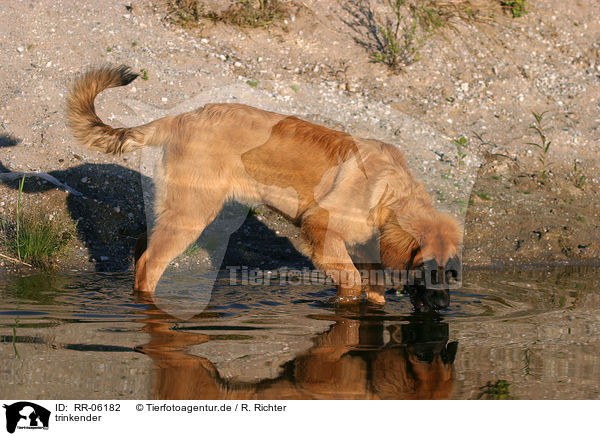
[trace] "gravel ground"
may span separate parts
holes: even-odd
[[[121,270],[130,268],[133,243],[146,227],[142,190],[151,175],[152,155],[141,151],[115,158],[80,148],[70,136],[64,117],[65,97],[75,76],[91,65],[124,63],[145,74],[130,86],[102,93],[96,104],[100,117],[116,125],[130,125],[218,101],[235,101],[298,116],[357,135],[381,139],[396,144],[406,153],[410,165],[441,207],[457,216],[465,224],[465,266],[500,267],[546,264],[597,262],[600,252],[598,158],[600,154],[600,23],[600,4],[595,1],[531,1],[531,12],[520,18],[499,17],[497,22],[475,23],[457,19],[430,39],[420,52],[421,59],[395,74],[382,64],[372,62],[364,46],[369,40],[369,30],[355,21],[361,12],[354,2],[322,2],[307,0],[291,4],[285,20],[265,28],[251,29],[208,23],[196,29],[184,29],[166,20],[164,4],[146,1],[123,2],[104,0],[89,2],[42,0],[6,3],[0,15],[0,55],[3,67],[0,76],[0,171],[45,171],[84,195],[78,196],[58,190],[51,184],[29,178],[23,205],[72,221],[79,235],[61,269]],[[274,256],[272,244],[290,245],[289,263],[303,264],[306,260],[291,253],[298,236],[295,229],[266,210],[259,209],[233,237],[228,256],[231,261],[253,257],[269,264]],[[550,175],[540,178],[539,149],[526,143],[536,141],[532,112],[544,113],[544,131],[552,142],[548,157]],[[16,182],[0,184],[0,214],[10,214],[16,202]],[[206,262],[205,256],[194,251],[176,262],[182,265]],[[454,139],[467,138],[465,161],[460,165]],[[583,175],[583,187],[575,182]]]

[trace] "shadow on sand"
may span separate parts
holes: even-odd
[[[146,215],[143,198],[143,187],[152,187],[152,181],[137,171],[115,164],[99,164],[86,163],[64,170],[47,171],[49,175],[83,195],[67,193],[66,206],[69,214],[76,224],[79,239],[85,243],[89,254],[89,261],[94,262],[95,270],[102,272],[116,272],[130,269],[133,264],[133,252],[137,239],[146,233]],[[273,269],[283,266],[294,267],[312,266],[311,262],[296,250],[286,237],[279,236],[253,215],[248,213],[249,208],[238,204],[227,205],[214,222],[206,229],[205,233],[215,232],[222,224],[222,216],[233,209],[238,213],[243,213],[240,220],[244,223],[230,235],[226,253],[221,265],[222,269],[230,265],[245,265],[251,268],[259,267]],[[26,176],[23,193],[38,193],[57,189],[55,185],[36,176]],[[17,145],[21,140],[5,135],[0,137],[0,149]],[[20,178],[0,183],[17,191]],[[8,174],[11,170],[0,161],[0,174]]]

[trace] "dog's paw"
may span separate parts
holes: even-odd
[[[383,306],[384,305],[386,301],[385,296],[377,292],[371,292],[367,291],[366,294],[367,302],[381,306]]]

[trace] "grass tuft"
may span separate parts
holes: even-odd
[[[586,176],[585,174],[579,166],[578,164],[578,160],[576,159],[575,158],[574,163],[573,170],[571,174],[572,179],[575,186],[576,187],[583,190],[586,182]]]
[[[53,269],[58,255],[62,248],[73,236],[71,232],[62,228],[62,226],[44,216],[37,214],[32,215],[28,214],[11,220],[3,219],[0,223],[0,235],[4,248],[21,261],[43,269]]]
[[[497,23],[503,10],[512,13],[513,17],[518,17],[526,13],[527,2],[523,0],[513,0],[509,1],[491,0],[383,0],[378,8],[367,0],[362,0],[347,8],[356,18],[357,25],[366,27],[367,35],[356,39],[370,51],[373,61],[385,63],[393,70],[397,72],[420,59],[419,51],[431,37],[441,29],[448,28],[457,31],[455,24],[456,19],[468,22],[488,23],[492,22]]]
[[[454,138],[453,142],[456,147],[457,153],[457,160],[458,166],[459,168],[463,166],[465,158],[466,158],[467,154],[466,155],[467,144],[467,140],[468,139],[463,136],[459,137],[461,138],[455,139]]]
[[[39,213],[24,213],[21,202],[21,196],[25,178],[23,177],[19,185],[16,211],[13,217],[3,217],[0,221],[0,243],[3,249],[20,262],[44,269],[53,269],[59,254],[74,234],[70,226],[58,220],[50,219],[47,214]]]
[[[535,122],[528,127],[533,130],[534,130],[538,137],[538,142],[528,142],[527,145],[535,146],[539,152],[538,159],[541,165],[541,169],[539,175],[541,179],[545,178],[548,173],[548,163],[547,159],[549,148],[552,142],[547,137],[544,130],[543,121],[544,116],[548,111],[541,112],[543,113],[532,112]]]
[[[202,16],[202,9],[199,5],[197,0],[167,0],[167,17],[172,22],[186,28],[195,27],[199,24],[199,21]]]
[[[500,5],[507,11],[512,14],[513,18],[517,18],[521,17],[527,13],[528,2],[525,0],[499,0]]]
[[[372,55],[373,61],[384,63],[394,70],[398,71],[404,66],[411,64],[418,58],[418,50],[425,42],[428,32],[419,27],[420,21],[415,13],[416,7],[407,0],[386,0],[387,11],[379,12],[371,9],[370,14],[376,23],[375,32],[375,37],[377,41],[377,50]]]

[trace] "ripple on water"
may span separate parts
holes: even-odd
[[[46,379],[68,362],[75,378],[86,376],[89,366],[101,361],[111,368],[106,375],[112,382],[96,388],[98,392],[106,392],[106,385],[115,386],[107,398],[122,394],[129,373],[120,373],[119,358],[141,374],[147,374],[148,359],[163,369],[176,364],[210,361],[224,381],[228,376],[249,382],[280,377],[283,365],[300,365],[312,356],[311,351],[326,344],[343,347],[335,359],[354,354],[375,363],[389,347],[404,347],[420,359],[428,358],[453,341],[459,343],[454,370],[457,386],[453,395],[458,398],[478,397],[488,386],[509,386],[522,398],[588,398],[598,391],[596,379],[600,377],[600,322],[596,314],[600,308],[598,270],[591,267],[533,271],[465,271],[463,286],[451,292],[451,306],[436,317],[412,314],[410,299],[405,294],[389,293],[385,308],[361,307],[339,309],[326,303],[335,293],[334,289],[315,286],[233,286],[221,279],[209,295],[196,291],[197,277],[167,276],[154,302],[134,297],[131,274],[34,275],[19,277],[0,277],[0,364],[25,386],[30,382],[16,367],[16,352],[26,361],[35,359],[37,368],[47,368]],[[125,398],[147,398],[148,379],[140,376]],[[60,397],[60,391],[48,392],[47,397]],[[24,397],[24,392],[15,390],[14,397]],[[91,388],[85,397],[91,398],[96,391]],[[70,388],[62,384],[63,394]]]

